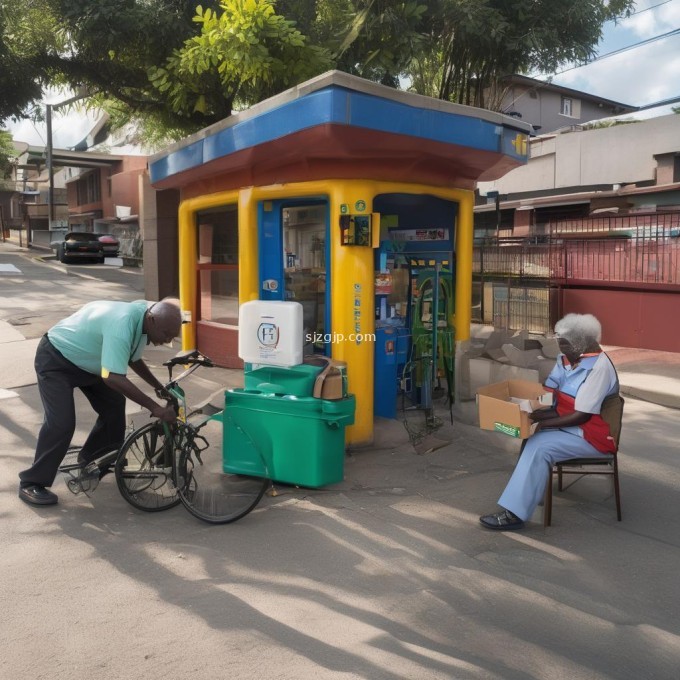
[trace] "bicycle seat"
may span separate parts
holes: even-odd
[[[196,349],[193,349],[180,352],[170,359],[163,362],[163,366],[188,365],[186,364],[195,365],[200,365],[210,367],[215,366],[211,359],[203,355]]]

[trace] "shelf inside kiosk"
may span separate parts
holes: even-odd
[[[449,231],[444,229],[401,230],[389,228],[376,254],[375,305],[376,332],[375,381],[375,411],[378,416],[397,418],[399,410],[407,423],[407,411],[424,411],[426,431],[435,429],[437,420],[433,412],[436,400],[444,400],[451,410],[454,397],[454,330],[452,322],[454,311],[454,256]]]

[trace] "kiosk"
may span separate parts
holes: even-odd
[[[306,353],[321,353],[346,362],[349,387],[357,402],[355,424],[347,429],[347,442],[354,444],[371,443],[375,405],[387,391],[375,391],[375,366],[389,363],[389,352],[412,354],[412,345],[419,334],[435,368],[444,356],[435,345],[451,337],[449,355],[455,351],[455,344],[470,338],[474,186],[477,180],[492,180],[526,161],[526,138],[531,127],[510,117],[396,90],[336,71],[317,77],[193,135],[149,159],[150,178],[154,188],[179,190],[180,297],[184,315],[192,321],[183,328],[183,347],[197,347],[222,366],[238,367],[238,305],[251,300],[289,300],[302,304]],[[397,335],[408,336],[392,345],[382,336],[398,327]],[[414,317],[413,294],[422,293],[423,303]],[[406,280],[408,292],[403,304],[396,299]],[[384,292],[391,281],[400,291]],[[394,379],[378,376],[387,381],[396,390]]]

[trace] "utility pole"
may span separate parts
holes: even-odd
[[[47,166],[49,186],[48,187],[48,231],[51,231],[54,220],[54,182],[53,159],[52,123],[52,104],[46,104],[47,149]]]
[[[54,222],[54,175],[53,152],[52,129],[52,111],[88,97],[92,94],[86,87],[80,87],[78,91],[75,95],[64,101],[54,104],[46,104],[47,149],[46,153],[47,157],[47,166],[49,183],[48,192],[48,230],[51,230]]]

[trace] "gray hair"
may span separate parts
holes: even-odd
[[[594,345],[599,343],[601,339],[602,331],[601,325],[597,318],[591,314],[582,314],[570,313],[565,316],[555,324],[555,332],[557,336],[563,338],[568,341],[577,353],[582,354]]]

